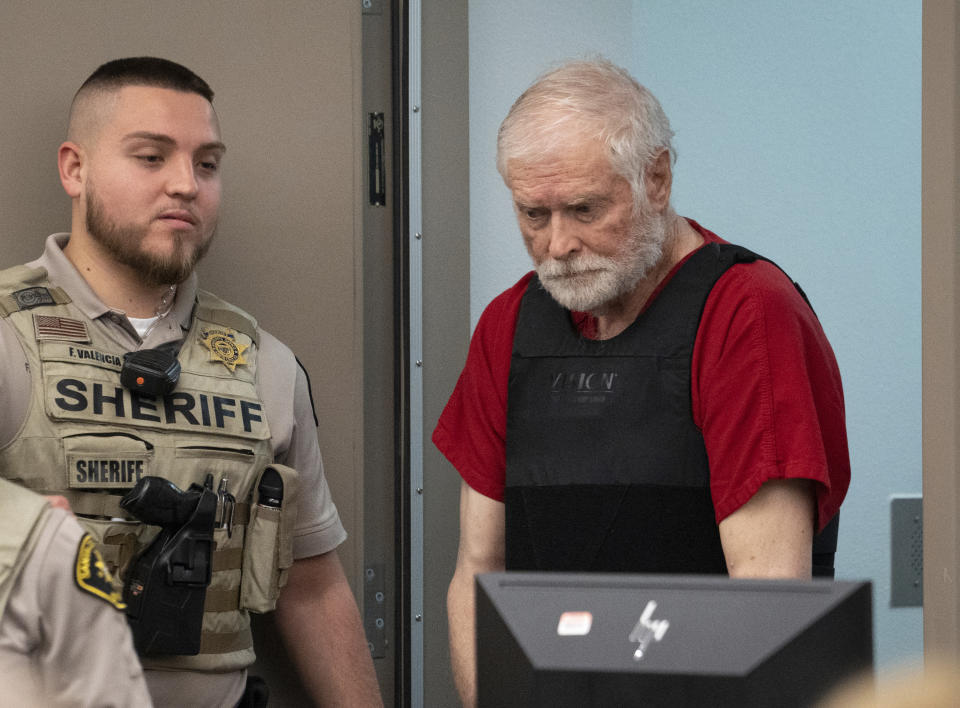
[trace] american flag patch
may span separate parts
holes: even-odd
[[[64,317],[40,315],[34,314],[34,323],[37,340],[61,340],[79,342],[90,342],[86,323],[80,320]]]

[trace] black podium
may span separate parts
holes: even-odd
[[[552,708],[598,706],[778,707],[809,706],[844,679],[872,671],[873,655],[871,588],[869,582],[740,580],[711,576],[669,576],[509,572],[478,575],[476,605],[479,708],[548,706]]]

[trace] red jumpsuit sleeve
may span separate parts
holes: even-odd
[[[711,473],[711,488],[718,523],[742,506],[769,479],[807,478],[816,482],[818,531],[835,515],[849,485],[850,471],[841,380],[835,356],[815,315],[785,275],[771,263],[762,261],[732,267],[719,279],[706,302],[695,345],[692,369],[692,402],[695,422],[703,432]]]
[[[519,282],[492,301],[483,312],[472,337],[465,366],[433,433],[432,440],[439,450],[453,465],[467,484],[479,493],[498,501],[504,499],[506,418],[507,391],[513,340],[520,303],[532,273],[528,273]]]

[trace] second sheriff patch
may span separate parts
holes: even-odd
[[[89,534],[85,534],[81,540],[78,549],[75,566],[75,580],[80,589],[99,598],[104,600],[120,610],[124,610],[126,606],[122,599],[122,592],[115,588],[113,579],[95,542]]]
[[[224,328],[203,330],[199,333],[200,341],[210,352],[210,361],[221,361],[231,372],[235,371],[236,367],[247,363],[242,354],[249,346],[236,342],[237,333],[233,330]]]

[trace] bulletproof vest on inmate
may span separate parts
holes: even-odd
[[[0,273],[0,313],[14,326],[26,354],[32,377],[30,413],[18,437],[0,452],[0,475],[39,492],[65,494],[86,530],[101,543],[107,563],[122,572],[130,557],[151,539],[157,528],[130,521],[118,501],[145,474],[167,478],[183,490],[211,475],[214,486],[227,478],[230,492],[239,502],[250,500],[257,477],[271,459],[270,432],[256,386],[257,325],[249,315],[202,290],[178,357],[182,370],[175,390],[160,399],[125,389],[119,381],[125,348],[114,339],[111,324],[89,320],[62,289],[52,286],[44,270],[20,266]],[[246,534],[242,514],[229,535],[224,529],[215,529],[214,575],[207,590],[201,651],[198,656],[143,657],[146,667],[224,671],[245,667],[254,661],[248,614],[239,605],[240,570]]]
[[[623,332],[610,340],[590,340],[580,335],[567,310],[556,303],[534,276],[524,294],[518,316],[509,378],[506,449],[506,568],[513,569],[620,572],[723,573],[726,569],[711,497],[709,467],[702,434],[693,422],[690,387],[692,354],[703,307],[714,284],[732,264],[757,260],[757,255],[737,246],[713,243],[698,250],[681,266],[650,306]]]

